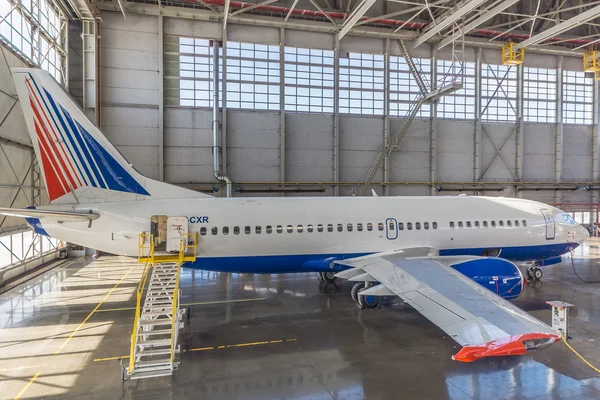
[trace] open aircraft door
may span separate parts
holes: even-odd
[[[555,221],[553,216],[551,212],[547,209],[541,209],[541,212],[543,216],[545,221],[546,237],[547,241],[555,238]]]
[[[168,217],[166,223],[167,223],[166,246],[166,251],[168,252],[175,253],[179,252],[180,248],[181,240],[184,235],[188,233],[188,221],[186,217]]]

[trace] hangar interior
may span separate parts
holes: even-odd
[[[596,66],[596,48],[600,43],[600,7],[599,2],[499,0],[269,0],[248,3],[229,0],[100,0],[0,0],[0,207],[22,207],[48,205],[48,196],[12,79],[11,68],[35,66],[49,71],[132,165],[145,176],[217,196],[264,197],[376,195],[383,196],[454,196],[462,194],[532,199],[562,208],[595,234],[600,202],[598,107],[600,63]],[[250,276],[182,270],[182,305],[188,306],[188,327],[181,332],[184,349],[180,369],[170,378],[121,382],[118,359],[128,353],[136,290],[142,271],[129,259],[107,256],[94,261],[86,257],[59,264],[63,242],[34,233],[20,217],[0,217],[0,284],[14,287],[0,296],[8,316],[1,316],[8,365],[0,386],[12,398],[111,398],[165,393],[164,397],[249,398],[395,398],[392,393],[405,390],[407,398],[600,398],[600,381],[563,347],[514,360],[491,360],[467,366],[452,363],[453,345],[408,306],[391,305],[384,311],[361,313],[349,299],[349,284],[317,282],[312,275]],[[535,282],[516,303],[545,322],[551,319],[546,301],[558,298],[578,305],[572,323],[573,342],[593,360],[600,361],[600,352],[588,343],[597,339],[599,285],[581,283],[571,270],[571,260],[548,268],[543,281]],[[571,256],[590,280],[600,275],[594,268],[597,253],[592,242]],[[434,383],[406,385],[434,368]],[[31,355],[31,343],[41,346],[38,356]],[[510,391],[497,394],[504,383],[512,382]]]

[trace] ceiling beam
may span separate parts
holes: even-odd
[[[251,6],[250,7],[242,8],[230,14],[230,16],[234,16],[245,12],[250,11],[261,6],[267,5],[279,0],[266,0],[262,2],[255,4]]]
[[[339,33],[339,40],[341,40],[354,26],[363,16],[375,2],[377,0],[363,0],[355,9],[352,13],[350,17],[345,21]]]
[[[451,43],[472,30],[483,23],[487,21],[504,10],[508,8],[520,0],[506,0],[497,6],[489,10],[484,11],[481,16],[465,26],[460,33],[455,33],[451,35],[445,39],[438,45],[438,49],[440,49]]]
[[[449,26],[486,1],[487,0],[463,0],[456,5],[455,9],[448,12],[438,21],[435,21],[423,32],[424,33],[413,42],[414,48],[424,43]]]
[[[319,11],[335,26],[337,26],[337,24],[328,13],[327,13],[313,0],[309,0],[318,10]]]
[[[571,29],[583,24],[588,21],[600,15],[600,6],[596,6],[567,20],[521,42],[516,44],[513,48],[517,50],[528,46],[537,44],[550,38],[558,35]]]

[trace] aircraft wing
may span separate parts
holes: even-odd
[[[91,221],[99,218],[99,215],[91,212],[88,213],[72,211],[47,210],[10,208],[0,207],[0,215],[12,216],[13,217],[34,218],[39,219],[46,218],[50,218],[54,220],[75,222],[80,221]]]
[[[471,362],[484,357],[523,354],[529,349],[537,348],[554,343],[561,339],[557,331],[444,263],[444,257],[429,256],[421,257],[408,257],[403,253],[383,253],[351,259],[334,261],[338,264],[353,267],[336,275],[342,278],[359,281],[380,282],[360,293],[363,295],[397,295],[448,334],[464,348],[452,357],[455,361]]]

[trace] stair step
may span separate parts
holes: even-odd
[[[131,375],[131,379],[139,379],[157,377],[164,376],[168,376],[172,375],[172,369],[170,368],[168,369],[163,369],[145,372],[137,372],[133,371]]]
[[[138,331],[138,335],[166,335],[166,334],[170,335],[172,332],[172,330],[170,329],[162,329],[158,330],[140,331]]]
[[[140,320],[140,326],[154,326],[167,325],[171,325],[172,323],[171,318],[167,318],[163,319],[159,319],[145,320]]]
[[[143,306],[142,309],[142,313],[145,313],[146,311],[150,312],[159,311],[166,311],[164,310],[172,311],[172,305],[161,306],[159,305],[154,305],[150,306]]]
[[[171,312],[171,310],[169,309],[170,310],[162,311],[142,312],[142,317],[155,316],[168,315],[170,319],[171,317],[170,318]]]
[[[160,296],[165,297],[171,297],[174,295],[173,291],[165,290],[153,290],[147,294],[147,298],[148,297],[156,298]]]
[[[135,362],[134,367],[134,371],[138,369],[139,368],[151,367],[155,367],[159,366],[164,367],[171,368],[171,362],[170,358],[160,358],[162,359],[158,359],[146,361],[139,361]]]
[[[146,340],[138,341],[137,346],[152,346],[156,347],[169,346],[171,345],[171,340],[169,339],[159,339],[155,340]]]
[[[173,303],[172,301],[162,300],[164,301],[151,300],[150,303],[145,303],[143,307],[147,307],[167,305],[171,306]]]
[[[170,349],[156,349],[154,350],[138,350],[136,353],[136,357],[151,357],[170,354]]]

